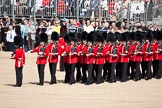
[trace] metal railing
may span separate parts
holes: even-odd
[[[137,15],[133,15],[133,18],[131,15],[127,15],[132,12],[126,14],[126,15],[122,16],[123,13],[122,12],[123,10],[127,11],[131,8],[121,8],[118,12],[114,13],[114,0],[107,0],[107,7],[105,8],[103,8],[101,3],[100,0],[98,0],[99,2],[96,8],[92,9],[91,7],[90,9],[90,4],[88,5],[85,4],[86,0],[75,0],[73,1],[77,1],[72,4],[72,2],[67,2],[70,0],[50,0],[50,2],[45,2],[47,3],[42,4],[42,0],[21,0],[21,2],[16,2],[16,0],[0,0],[0,17],[11,16],[13,17],[13,19],[21,18],[23,16],[30,18],[33,18],[36,22],[36,19],[43,18],[47,18],[49,19],[56,16],[70,18],[93,18],[91,17],[102,19],[102,18],[106,18],[111,20],[114,17],[116,17],[116,19],[125,19],[130,18],[128,19],[135,20],[144,21],[145,19],[144,15],[143,14]]]

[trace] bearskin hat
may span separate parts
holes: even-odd
[[[147,40],[151,41],[153,38],[153,34],[151,30],[150,30],[146,33],[145,38],[145,40]]]
[[[83,31],[81,34],[81,40],[86,40],[87,34],[87,32]]]
[[[23,46],[23,40],[21,36],[15,36],[14,39],[14,45],[21,46]]]
[[[138,32],[135,32],[135,40],[138,41],[142,41],[143,40],[143,36],[141,32],[140,31],[136,31]]]
[[[47,43],[48,41],[48,35],[45,33],[41,33],[40,36],[40,40],[38,41]]]
[[[135,32],[130,32],[128,38],[128,40],[133,41],[135,40],[135,34],[136,36]]]
[[[51,36],[51,40],[58,40],[59,38],[59,34],[56,32],[52,32]]]
[[[98,33],[97,33],[95,37],[95,42],[102,42],[103,44],[104,40],[104,39],[102,35]]]
[[[106,40],[108,39],[107,34],[107,32],[103,32],[102,35],[105,41]]]
[[[128,37],[126,33],[122,33],[120,37],[120,41],[128,41]]]
[[[156,36],[157,40],[162,40],[162,31],[157,31],[157,38]]]
[[[116,39],[116,35],[113,33],[109,33],[108,36],[108,41],[110,42],[114,42],[118,39]]]
[[[88,33],[90,34],[87,34],[87,41],[93,42],[94,40],[93,34],[92,33]]]
[[[65,42],[69,43],[70,41],[70,39],[69,34],[66,34],[64,38]]]
[[[69,33],[70,41],[76,41],[76,38],[74,33]]]

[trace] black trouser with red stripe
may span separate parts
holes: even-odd
[[[75,77],[74,76],[75,72],[75,68],[76,64],[69,64],[69,68],[68,66],[69,72],[69,76],[70,80],[69,78],[69,84],[74,84],[75,82]]]
[[[92,84],[94,81],[93,76],[92,78],[93,65],[94,64],[87,64],[88,68],[88,75],[87,82],[88,84]]]
[[[157,77],[158,67],[158,60],[155,60],[152,62],[153,66],[153,77]]]
[[[76,65],[77,72],[76,75],[76,80],[77,82],[81,81],[82,78],[81,71],[82,64],[78,63]]]
[[[154,60],[153,63],[153,76],[158,79],[161,78],[162,70],[162,60]]]
[[[87,77],[86,73],[87,69],[87,64],[82,64],[82,76],[83,74],[82,78],[82,82],[85,83],[87,82]]]
[[[151,69],[152,61],[148,61],[144,63],[146,63],[146,72],[145,75],[146,73],[146,78],[147,80],[152,78],[152,74]]]
[[[16,86],[17,86],[21,87],[23,78],[23,74],[22,73],[23,67],[17,67],[15,68],[16,74]]]
[[[162,60],[159,60],[158,63],[158,67],[157,78],[161,78],[162,70]]]
[[[49,66],[51,78],[51,82],[49,83],[53,84],[56,83],[56,75],[55,77],[56,73],[57,63],[49,63]]]
[[[44,85],[44,74],[45,64],[38,64],[37,67],[38,65],[38,69],[39,79],[39,85]]]
[[[128,63],[126,62],[122,63],[121,64],[121,81],[124,82],[128,80],[127,71],[127,69]]]
[[[96,84],[104,83],[102,82],[104,81],[102,75],[103,64],[97,64],[95,69],[96,75]]]
[[[109,76],[107,80],[110,82],[115,82],[116,80],[116,76],[115,72],[116,66],[117,63],[110,63],[109,74]]]
[[[135,64],[134,63],[135,67],[134,78],[135,81],[142,79],[141,78],[140,66],[141,62],[134,62]]]
[[[70,81],[70,75],[69,68],[69,64],[68,63],[64,63],[65,69],[65,77],[64,82],[67,83]]]
[[[103,67],[103,79],[105,79],[106,80],[108,76],[109,71],[108,73],[109,69],[110,71],[109,67],[110,69],[110,64],[107,62],[106,62]]]

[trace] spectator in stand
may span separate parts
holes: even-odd
[[[4,27],[4,24],[3,19],[0,19],[0,23],[1,27]]]
[[[98,12],[99,0],[90,0],[90,3],[91,15],[92,20],[93,18],[98,16]]]
[[[94,30],[98,30],[99,28],[99,24],[96,20],[95,25],[95,26]]]
[[[117,19],[119,19],[121,7],[121,1],[119,0],[115,0],[114,9],[114,13],[117,17]]]
[[[134,21],[132,21],[130,22],[129,31],[132,32],[133,32],[135,27],[135,25]]]
[[[127,19],[128,6],[130,1],[130,0],[122,0],[121,6],[121,10],[120,15],[122,19]]]
[[[47,28],[46,33],[48,36],[49,38],[51,36],[52,32],[52,25],[50,20],[48,23],[48,24]]]
[[[42,2],[42,6],[44,6],[44,7],[49,5],[50,1],[51,0],[43,0]]]
[[[100,2],[102,11],[102,16],[103,16],[107,17],[108,5],[107,0],[101,0],[101,4]]]
[[[84,31],[86,31],[87,33],[91,33],[89,32],[94,31],[93,23],[90,22],[90,20],[87,20],[87,24],[88,25],[84,26]]]
[[[27,37],[27,31],[28,21],[26,20],[22,20],[21,28],[21,32],[22,36],[21,34],[23,40],[23,44],[25,52],[29,51],[28,50],[27,39],[26,41]]]
[[[125,23],[126,22],[121,22],[120,29],[119,29],[122,33],[127,31],[127,29]]]
[[[141,24],[139,29],[141,29],[143,31],[147,31],[148,29],[143,21],[141,21],[141,23],[139,24]]]
[[[9,29],[7,33],[6,38],[8,45],[9,52],[10,51],[14,51],[14,38],[16,35],[15,31],[13,30],[13,26],[11,25],[9,25]]]
[[[70,15],[74,16],[76,11],[77,5],[76,7],[77,3],[76,1],[78,0],[68,0],[68,6],[70,13]]]
[[[70,32],[75,33],[76,31],[76,27],[75,20],[74,19],[70,19],[69,25],[67,26],[68,30],[68,32]]]
[[[46,23],[44,20],[39,22],[41,23],[40,24],[37,30],[38,35],[42,34],[40,33],[45,33],[46,31],[46,29],[44,25],[46,25],[43,23]]]
[[[117,28],[115,23],[113,21],[111,28],[109,32],[115,33],[116,31],[117,33],[118,28]]]
[[[4,24],[4,26],[8,27],[8,26],[12,24],[11,19],[11,18],[7,16],[6,19],[6,20]]]
[[[57,13],[59,14],[63,14],[61,13],[65,12],[66,8],[66,5],[64,1],[62,0],[58,0],[57,9]]]
[[[60,28],[61,28],[60,24],[60,20],[59,19],[55,19],[54,26],[52,28],[52,32],[57,32],[60,36]]]
[[[112,15],[114,10],[114,4],[115,4],[114,0],[110,0],[108,3],[108,9],[109,7],[108,12],[108,14]]]
[[[34,26],[32,21],[30,19],[29,24],[27,28],[27,37],[29,49],[30,50],[34,49],[34,45],[36,37],[36,31],[35,26]]]
[[[153,31],[160,31],[160,28],[158,28],[158,24],[156,22],[153,26]]]
[[[85,12],[85,16],[89,17],[90,15],[90,0],[86,0],[84,3],[84,8],[85,10],[82,11]]]
[[[36,0],[35,3],[35,12],[36,12],[41,9],[42,5],[42,0]],[[31,11],[34,12],[34,5]]]

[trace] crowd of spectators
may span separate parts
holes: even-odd
[[[14,36],[21,35],[24,40],[24,47],[25,51],[27,51],[33,49],[38,44],[39,34],[43,33],[41,32],[48,33],[46,34],[50,37],[53,31],[58,32],[56,33],[60,34],[62,33],[60,31],[62,26],[66,27],[67,28],[67,32],[73,32],[77,33],[78,32],[85,31],[88,33],[90,33],[92,31],[113,32],[111,33],[119,32],[123,32],[128,31],[130,32],[139,30],[139,26],[140,28],[141,29],[149,29],[153,31],[159,29],[158,26],[158,24],[151,24],[146,27],[144,22],[143,22],[136,24],[135,22],[131,21],[129,27],[126,27],[126,23],[124,22],[109,22],[105,19],[99,24],[100,23],[99,19],[92,20],[90,19],[83,19],[79,22],[76,21],[76,19],[68,19],[64,18],[64,19],[55,18],[54,20],[50,21],[42,20],[38,21],[38,23],[31,21],[33,20],[28,20],[24,17],[22,18],[21,23],[16,23],[15,21],[11,21],[11,19],[10,17],[6,17],[6,19],[0,19],[0,49],[6,51],[12,51],[14,50],[14,46],[13,44],[14,40]]]
[[[116,19],[123,18],[127,19],[126,18],[127,12],[129,7],[129,3],[133,1],[129,0],[100,0],[100,2],[100,4],[98,0],[79,0],[79,6],[78,6],[77,5],[77,0],[35,0],[35,4],[36,3],[34,6],[34,2],[31,0],[0,0],[0,9],[1,15],[7,14],[8,15],[12,15],[12,6],[14,3],[15,7],[15,14],[18,15],[32,15],[34,11],[34,9],[36,13],[43,16],[52,15],[52,13],[57,13],[56,17],[57,16],[76,16],[77,10],[76,12],[77,8],[78,7],[79,7],[79,14],[80,16],[89,17],[98,17],[99,13],[99,4],[101,5],[101,16],[104,17],[108,17],[113,18],[112,15],[114,16],[115,14]],[[147,5],[147,7],[148,19],[152,20],[152,16],[153,16],[157,17],[162,16],[162,12],[160,11],[162,8],[162,1],[160,0],[144,0],[144,1]],[[141,0],[132,0],[135,2],[139,2]]]

